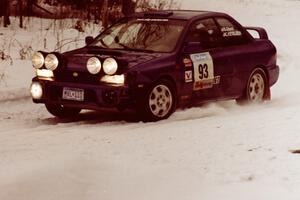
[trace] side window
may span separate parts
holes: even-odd
[[[187,42],[200,42],[202,47],[205,49],[219,47],[222,39],[219,30],[214,20],[210,18],[206,19],[200,20],[191,25],[187,38]]]
[[[222,37],[225,44],[225,46],[239,45],[242,44],[246,43],[247,41],[244,37],[241,30],[239,30],[237,26],[227,19],[225,18],[216,18],[217,23],[219,24]]]

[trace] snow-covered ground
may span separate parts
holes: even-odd
[[[131,199],[148,200],[182,199],[191,200],[212,200],[216,199],[241,200],[267,200],[296,200],[300,199],[300,154],[291,154],[292,150],[300,149],[300,127],[299,122],[300,112],[299,61],[300,42],[299,33],[300,1],[284,0],[209,0],[187,0],[182,2],[182,8],[224,11],[232,15],[244,25],[259,26],[265,27],[278,49],[281,72],[279,81],[272,89],[273,100],[262,105],[243,107],[239,107],[232,101],[213,104],[204,107],[178,111],[167,120],[154,123],[137,122],[133,113],[127,112],[120,114],[116,112],[87,112],[72,121],[58,120],[47,113],[43,106],[32,104],[28,94],[28,89],[33,73],[29,62],[19,59],[17,44],[10,52],[13,58],[13,65],[6,67],[6,81],[0,80],[0,200],[55,200],[59,199],[66,200],[98,199],[109,200]],[[0,40],[9,37],[27,41],[35,48],[44,48],[42,31],[30,32],[0,28]],[[78,39],[84,38],[84,34],[74,33]],[[37,40],[31,40],[33,35]]]

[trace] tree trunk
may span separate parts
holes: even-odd
[[[4,8],[5,10],[4,5],[4,0],[0,0],[0,6],[1,4],[0,11],[0,17],[4,16]],[[3,6],[2,7],[2,5],[3,5]]]
[[[122,13],[126,16],[127,16],[135,12],[135,9],[136,3],[135,3],[131,0],[122,0],[122,5],[121,3],[122,7]]]
[[[27,7],[27,15],[29,16],[33,16],[34,12],[33,14],[33,6],[36,2],[36,0],[28,0]]]
[[[107,28],[108,26],[108,0],[104,0],[102,10],[103,11],[102,14],[102,24],[104,28]]]
[[[4,17],[4,27],[8,27],[6,26],[10,25],[10,21],[9,17],[10,13],[9,15],[10,11],[9,0],[1,0],[1,4],[3,5],[2,9],[2,13]]]
[[[96,10],[94,14],[95,14],[94,19],[95,17],[95,23],[97,23],[97,24],[101,21],[103,16],[100,15],[102,15],[101,12],[102,14],[102,9],[104,5],[104,2],[102,0],[98,0],[97,4],[98,6],[98,8]]]
[[[20,28],[23,28],[23,5],[21,4],[23,4],[22,0],[19,0],[19,8],[20,22],[20,26],[19,24]]]

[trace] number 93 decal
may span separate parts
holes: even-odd
[[[209,76],[208,68],[208,64],[204,63],[205,64],[199,64],[198,68],[199,74],[199,78],[200,80],[207,79]]]
[[[206,53],[202,53],[194,54],[190,55],[192,61],[193,63],[194,69],[194,90],[198,90],[212,88],[214,84],[219,84],[220,80],[220,76],[216,77],[214,75],[214,66],[212,58],[209,52],[204,52]]]

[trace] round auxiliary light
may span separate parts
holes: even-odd
[[[36,83],[32,83],[30,90],[32,98],[35,99],[41,99],[43,95],[43,89],[40,83],[34,82]]]
[[[56,55],[54,54],[48,54],[45,59],[45,67],[50,70],[54,71],[58,66],[59,65],[59,61]]]
[[[39,52],[35,52],[32,57],[32,64],[35,69],[37,69],[41,68],[44,64],[44,58],[43,54]]]
[[[100,72],[102,66],[100,60],[96,57],[92,57],[88,59],[87,63],[87,67],[88,71],[92,74],[96,74]]]
[[[108,75],[112,75],[116,73],[118,68],[118,64],[117,61],[113,58],[107,58],[104,62],[103,64],[103,68],[104,72]]]

